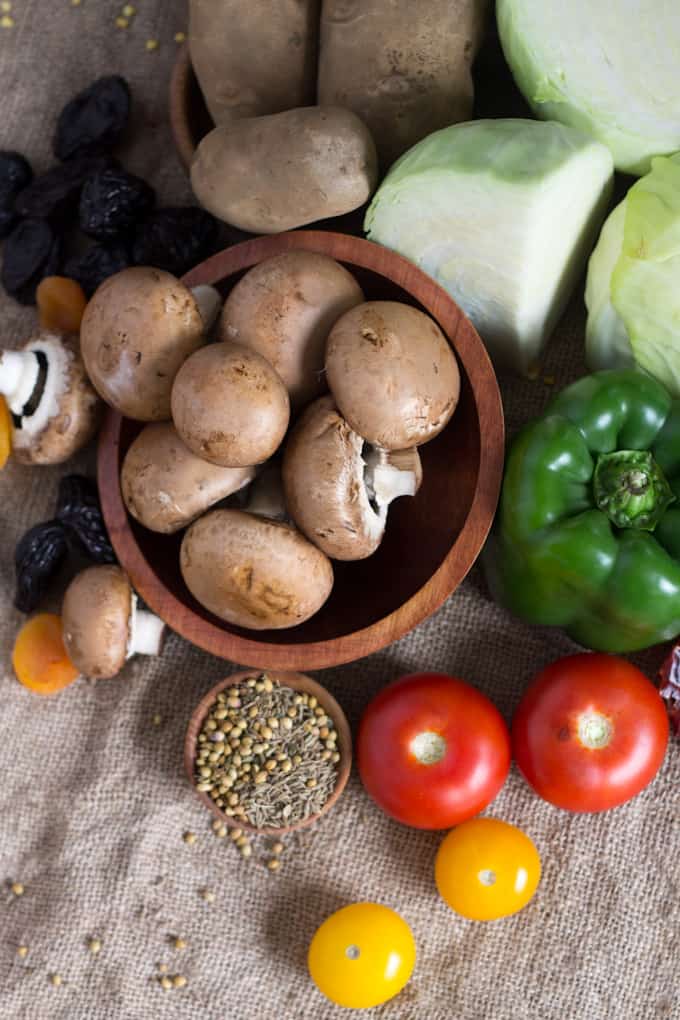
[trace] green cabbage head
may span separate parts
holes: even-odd
[[[680,152],[673,156],[653,158],[651,171],[634,184],[606,221],[589,262],[586,289],[588,316],[586,332],[586,355],[590,369],[636,365],[657,378],[676,396],[680,396]]]
[[[518,86],[538,116],[580,128],[609,147],[618,170],[637,175],[647,173],[653,156],[671,154],[680,149],[680,0],[497,0],[497,21],[504,52]]]

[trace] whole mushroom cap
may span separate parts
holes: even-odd
[[[75,577],[66,591],[62,608],[62,620],[64,644],[71,660],[83,675],[94,678],[110,678],[118,675],[126,660],[129,642],[132,608],[132,591],[125,573],[117,566],[104,565],[87,568]]]
[[[150,530],[161,533],[174,533],[187,525],[212,505],[247,485],[256,475],[253,467],[230,468],[214,465],[192,453],[181,440],[171,422],[148,424],[130,446],[124,460],[121,475],[121,489],[126,507],[133,517]]]
[[[223,308],[219,329],[220,339],[242,344],[263,355],[278,373],[288,390],[293,408],[301,407],[325,391],[324,362],[326,342],[332,326],[342,314],[364,300],[363,292],[351,273],[333,259],[325,255],[304,251],[293,251],[266,259],[247,272],[231,291]]]
[[[178,433],[185,444],[198,456],[215,464],[231,467],[240,467],[261,464],[273,455],[283,440],[289,423],[290,403],[285,386],[270,364],[258,353],[240,345],[215,342],[192,355],[178,372],[172,392],[172,417]]]
[[[187,357],[204,344],[204,325],[197,303],[190,291],[171,274],[154,268],[138,267],[124,270],[102,283],[88,304],[81,325],[81,350],[88,374],[94,386],[105,401],[125,416],[140,421],[161,421],[171,417],[171,389],[178,370]]]
[[[333,569],[327,557],[291,526],[241,511],[220,509],[209,512],[190,527],[183,540],[180,557],[181,572],[188,588],[199,603],[219,618],[233,625],[258,630],[287,628],[300,624],[316,613],[327,600],[333,586]]]
[[[326,354],[326,369],[328,384],[342,415],[353,429],[368,442],[387,450],[397,450],[423,444],[441,432],[451,418],[459,399],[460,377],[456,359],[443,333],[434,320],[421,311],[403,303],[387,301],[364,302],[345,313],[334,326],[329,335]]]
[[[286,504],[289,514],[304,534],[330,557],[339,560],[356,560],[368,557],[376,551],[384,535],[389,502],[398,495],[415,494],[422,478],[419,457],[416,449],[400,451],[401,461],[397,467],[387,466],[388,479],[392,484],[392,492],[376,492],[374,484],[375,453],[349,425],[337,411],[332,395],[317,400],[306,409],[287,440],[283,465],[283,476]],[[391,456],[381,451],[385,459]]]

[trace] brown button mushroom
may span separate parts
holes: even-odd
[[[198,456],[218,465],[234,467],[250,466],[262,463],[274,454],[285,436],[290,416],[289,398],[285,386],[270,364],[256,352],[236,344],[215,343],[203,348],[192,355],[178,372],[172,391],[172,417],[178,433],[186,445]]]
[[[81,349],[87,371],[93,384],[105,401],[125,416],[141,421],[162,421],[170,418],[170,397],[173,381],[182,363],[203,344],[207,325],[194,295],[171,274],[153,268],[139,267],[124,270],[105,281],[97,290],[88,304],[81,324]],[[215,302],[203,295],[201,299],[207,316],[216,312]]]
[[[190,527],[183,540],[180,558],[181,571],[188,588],[199,603],[222,620],[234,625],[256,630],[288,628],[300,624],[316,613],[327,600],[333,586],[333,569],[326,556],[291,526],[240,511],[219,509],[209,512]]]
[[[245,345],[263,355],[278,373],[288,390],[293,409],[300,408],[325,391],[324,360],[327,337],[333,325],[342,314],[365,300],[362,291],[355,279],[344,267],[328,256],[305,251],[294,251],[264,260],[248,272],[233,288],[224,304],[219,329],[220,339]]]
[[[253,467],[231,468],[214,465],[194,455],[180,439],[171,422],[148,424],[131,445],[125,457],[121,474],[121,488],[125,504],[132,516],[148,529],[161,533],[173,533],[185,527],[217,502],[247,486],[256,475]]]
[[[368,557],[377,549],[384,535],[389,504],[401,495],[415,495],[422,477],[419,455],[415,448],[390,453],[370,446],[352,429],[337,411],[332,396],[319,399],[306,410],[287,441],[284,457],[283,474],[286,504],[291,517],[303,533],[330,557],[339,560],[356,560]]]
[[[159,618],[148,612],[137,610],[137,599],[124,572],[119,567],[106,565],[88,568],[76,576],[66,591],[62,608],[62,623],[64,644],[71,660],[84,676],[100,679],[112,678],[120,672],[127,659],[136,654],[157,655],[161,649],[164,624]]]
[[[437,435],[448,423],[458,403],[460,380],[456,359],[442,331],[428,315],[408,305],[389,301],[375,301],[362,304],[344,314],[332,329],[328,339],[326,361],[327,380],[340,412],[354,431],[370,443],[388,450],[397,450],[423,444]]]
[[[28,464],[56,464],[64,462],[85,445],[96,433],[101,416],[102,406],[86,375],[76,338],[44,332],[31,339],[19,351],[4,351],[0,353],[0,391],[6,398],[15,423],[13,431],[13,448],[17,461]]]

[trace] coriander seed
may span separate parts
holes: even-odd
[[[196,834],[190,831],[187,831],[183,834],[182,838],[185,844],[192,845],[196,843],[197,839]]]
[[[271,853],[277,856],[279,855],[284,851],[284,844],[280,842],[276,842],[272,845],[271,849]]]
[[[62,980],[61,976],[57,973],[52,973],[49,977],[50,983],[55,987],[60,987],[62,984]]]
[[[277,871],[280,867],[280,861],[276,856],[267,860],[267,868],[271,871]]]
[[[182,975],[177,974],[172,980],[172,983],[175,988],[184,988],[187,984],[187,979]]]
[[[99,954],[102,948],[102,944],[100,939],[96,937],[91,937],[88,942],[88,948],[90,952],[95,956]]]
[[[167,976],[162,976],[159,980],[160,985],[164,990],[168,990],[172,988],[172,980]]]
[[[185,940],[181,937],[175,937],[173,941],[173,945],[176,950],[182,950],[186,948],[187,944]]]
[[[17,949],[17,955],[23,959],[27,956],[29,951],[27,945],[20,945]]]
[[[230,837],[235,843],[240,839],[243,834],[243,830],[239,828],[235,828],[231,830]]]

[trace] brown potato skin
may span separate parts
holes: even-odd
[[[216,124],[235,119],[269,114],[315,102],[318,37],[319,0],[280,0],[265,2],[257,0],[189,0],[189,44],[192,62],[209,110]]]
[[[186,361],[177,375],[172,392],[172,414],[175,427],[184,444],[197,456],[223,467],[245,467],[263,463],[276,452],[286,433],[290,415],[290,404],[285,386],[269,363],[256,352],[237,344],[215,343],[203,348]]]
[[[219,326],[219,336],[222,341],[242,344],[258,352],[270,362],[286,386],[294,409],[304,406],[326,390],[324,367],[326,341],[331,328],[341,315],[364,300],[363,292],[353,276],[335,260],[327,256],[304,251],[296,251],[268,258],[250,270],[233,288],[224,305]]]
[[[369,199],[378,183],[377,156],[372,138],[365,124],[351,110],[328,106],[312,106],[289,110],[274,115],[233,121],[210,132],[200,143],[191,168],[191,182],[197,200],[209,211],[229,224],[253,233],[271,234],[295,228],[322,219],[347,213],[359,207]]]
[[[171,422],[148,424],[130,446],[124,460],[121,475],[121,489],[126,508],[143,526],[157,533],[172,534],[185,527],[213,505],[248,484],[255,476],[255,468],[227,468],[214,465],[194,455],[181,440]]]
[[[470,118],[472,114],[473,88],[470,68],[482,39],[487,0],[322,0],[322,13],[317,100],[320,104],[343,105],[357,113],[368,126],[375,140],[382,170],[386,171],[395,159],[417,142],[434,131]]]
[[[334,326],[328,340],[326,358],[326,371],[329,386],[340,412],[352,429],[370,443],[387,450],[402,450],[423,444],[441,432],[451,418],[459,399],[460,377],[455,356],[437,323],[422,311],[400,302],[375,301],[364,303],[346,313]]]
[[[104,565],[88,568],[77,575],[66,590],[62,607],[63,634],[64,644],[71,660],[83,675],[99,679],[108,679],[117,675],[125,664],[132,604],[132,592],[127,578],[121,567]]]
[[[231,624],[256,630],[281,629],[301,624],[319,610],[330,594],[333,583],[333,569],[327,557],[291,526],[235,510],[214,510],[200,518],[188,530],[182,543],[180,561],[182,576],[197,601],[215,615]]]
[[[87,372],[94,386],[105,401],[125,416],[140,421],[164,421],[171,417],[170,397],[173,381],[184,360],[204,343],[203,324],[196,302],[188,289],[170,274],[153,268],[140,267],[125,270],[109,278],[97,290],[88,304],[82,321],[80,337],[82,355]]]
[[[62,342],[69,355],[69,367],[70,383],[68,392],[63,395],[60,402],[59,413],[43,430],[32,436],[20,429],[13,429],[13,454],[17,462],[29,465],[51,465],[63,463],[86,445],[97,433],[102,418],[103,406],[89,380],[80,353],[77,337],[63,337]],[[24,347],[31,343],[30,339]]]

